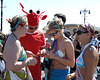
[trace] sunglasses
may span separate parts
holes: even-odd
[[[32,28],[34,27],[29,27],[30,30],[34,30],[38,29],[38,26],[36,27]]]
[[[88,31],[82,32],[84,31],[79,30],[75,33],[77,33],[77,35],[81,35],[83,33],[88,33]]]
[[[56,31],[56,33],[49,34],[47,35],[54,36],[57,34],[58,31]]]

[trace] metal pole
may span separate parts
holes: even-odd
[[[86,19],[86,15],[87,11],[89,15],[90,14],[90,10],[83,9],[85,10],[80,10],[80,13],[81,15],[83,11],[84,15],[84,25],[85,23]]]
[[[85,25],[86,16],[85,12],[84,15],[84,23]]]
[[[1,0],[1,30],[2,32],[2,28],[3,18],[3,0]]]

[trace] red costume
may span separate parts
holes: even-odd
[[[37,30],[33,33],[29,33],[27,32],[25,37],[21,37],[20,40],[22,46],[23,46],[25,50],[29,50],[30,51],[34,54],[37,55],[40,50],[41,46],[44,46],[45,44],[45,39],[44,34],[43,34],[38,30]],[[28,13],[23,10],[24,8],[22,4],[20,2],[21,8],[22,6],[22,11],[26,13],[27,15],[26,14],[28,21],[28,25],[32,27],[34,27],[38,26],[39,22],[39,18],[41,18],[43,20],[48,16],[46,15],[43,16],[42,13],[45,13],[43,12],[40,14],[35,14],[34,12],[32,13]],[[41,73],[40,60],[40,56],[37,56],[38,63],[34,66],[28,66],[33,78],[33,80],[41,80]]]
[[[20,38],[21,43],[25,50],[29,50],[30,51],[34,54],[37,55],[38,53],[36,52],[39,52],[40,48],[40,47],[45,45],[45,40],[43,39],[45,39],[43,34],[40,33],[39,30],[36,30],[35,33],[31,34],[27,33],[25,37]],[[41,80],[41,74],[40,61],[40,56],[37,57],[38,63],[34,66],[29,66],[29,69],[32,75],[33,79],[34,80]]]

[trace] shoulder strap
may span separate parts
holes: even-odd
[[[87,43],[89,44],[85,45],[84,50],[83,48],[82,55],[85,50],[91,43]]]

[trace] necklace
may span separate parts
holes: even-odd
[[[19,40],[14,33],[12,33],[14,37],[18,40]]]

